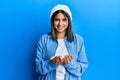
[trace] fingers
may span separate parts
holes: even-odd
[[[61,59],[60,56],[57,56],[56,63],[54,64],[60,64],[61,63]]]
[[[65,55],[65,62],[68,64],[70,61],[68,54],[66,57]]]
[[[62,60],[62,61],[64,64],[68,64],[72,61],[73,57],[68,55],[66,55]]]
[[[68,56],[67,54],[67,58],[68,62],[71,62],[71,58],[72,60],[71,56]]]
[[[56,62],[57,57],[55,56],[51,58],[51,60],[53,63],[57,63]]]
[[[52,60],[56,57],[54,56],[53,56],[49,59]]]
[[[53,56],[55,57],[51,57],[51,61],[55,64],[61,64],[61,60],[62,61],[60,57],[61,56]]]
[[[51,60],[54,64],[62,64],[60,63],[68,64],[72,61],[73,57],[69,55],[68,55],[64,56],[64,57],[62,60],[60,56],[55,56],[51,57],[50,61]]]

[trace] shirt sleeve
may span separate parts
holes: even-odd
[[[35,60],[36,64],[36,71],[40,73],[41,74],[45,74],[50,72],[51,71],[56,69],[58,65],[57,65],[51,62],[53,61],[49,60],[45,60],[43,57],[43,56],[45,53],[45,42],[44,37],[41,37],[38,44],[37,49],[37,55]]]
[[[65,66],[67,71],[73,75],[78,76],[79,76],[84,72],[88,65],[88,63],[85,51],[84,43],[82,43],[81,48],[78,53],[77,60],[73,59],[71,63],[67,64],[64,64],[64,66]]]

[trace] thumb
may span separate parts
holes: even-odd
[[[54,56],[53,56],[49,59],[52,60],[56,57]]]

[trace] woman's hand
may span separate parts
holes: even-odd
[[[62,59],[62,63],[67,64],[68,64],[72,61],[73,57],[68,55],[64,56],[64,58]]]
[[[60,56],[53,56],[53,58],[52,56],[50,60],[55,64],[61,64],[62,61]]]

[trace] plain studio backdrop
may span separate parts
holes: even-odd
[[[80,34],[84,39],[87,57],[88,57],[89,66],[85,72],[82,76],[82,80],[120,80],[119,74],[120,72],[120,57],[119,59],[120,53],[120,46],[119,48],[120,42],[120,0],[1,0],[0,3],[0,80],[37,80],[38,75],[35,71],[35,63],[36,49],[37,43],[41,35],[50,32],[50,20],[49,16],[50,12],[54,5],[58,4],[59,3],[68,5],[71,9],[73,17],[73,31],[76,33]]]

